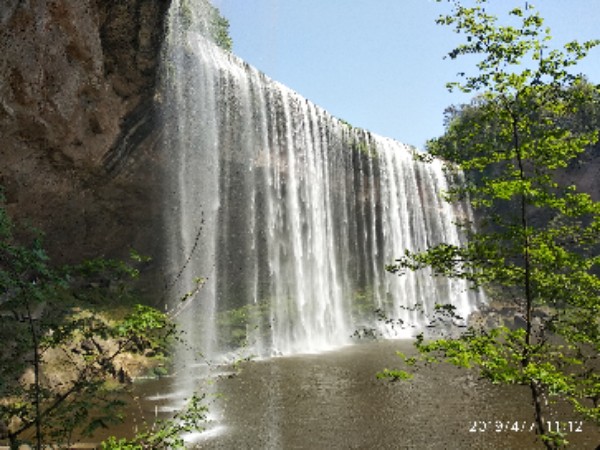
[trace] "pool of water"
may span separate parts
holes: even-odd
[[[396,351],[410,352],[413,346],[407,341],[385,341],[360,344],[321,354],[308,354],[244,362],[235,371],[230,367],[215,368],[220,374],[213,373],[212,382],[203,386],[198,378],[198,390],[209,390],[211,418],[207,431],[193,437],[188,448],[219,449],[526,449],[544,448],[531,429],[533,412],[528,389],[517,386],[495,386],[477,379],[473,373],[445,365],[438,365],[418,370],[413,380],[393,382],[377,379],[375,375],[380,369],[399,367]],[[570,438],[573,450],[594,449],[600,442],[599,430],[591,424],[582,423],[571,413],[556,409],[552,418],[573,429]],[[143,383],[138,386],[138,394],[147,400],[142,403],[147,415],[168,407],[174,399],[168,392],[178,390],[176,380]],[[187,376],[193,376],[194,370],[190,369]]]

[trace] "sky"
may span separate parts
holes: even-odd
[[[463,40],[449,27],[435,24],[435,19],[448,9],[447,2],[439,3],[434,0],[211,0],[229,21],[234,53],[272,78],[282,83],[339,118],[351,124],[423,149],[426,140],[443,134],[444,109],[450,105],[468,102],[469,97],[464,94],[448,92],[444,84],[456,80],[458,72],[474,73],[473,66],[466,61],[444,59],[445,55]],[[531,0],[552,31],[552,48],[574,39],[583,40],[600,38],[600,0]],[[600,48],[595,48],[577,69],[595,83],[600,83]],[[525,0],[491,0],[504,7],[524,6]]]

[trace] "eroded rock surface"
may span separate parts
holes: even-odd
[[[158,143],[161,130],[156,116],[155,98],[161,42],[164,35],[169,0],[4,0],[0,12],[0,184],[4,186],[8,209],[13,217],[26,220],[46,233],[46,244],[53,259],[59,262],[70,262],[93,256],[126,257],[130,247],[143,254],[157,258],[160,229],[158,188],[161,175],[161,156]]]

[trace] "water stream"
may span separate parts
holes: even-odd
[[[415,148],[352,127],[213,44],[194,24],[201,23],[202,8],[187,0],[180,5],[174,1],[165,59],[163,103],[168,124],[164,147],[172,154],[165,217],[174,299],[194,289],[197,277],[206,282],[179,318],[193,347],[179,358],[184,365],[205,358],[215,360],[254,356],[286,355],[327,350],[347,344],[354,333],[394,338],[413,336],[428,321],[436,303],[451,303],[465,319],[476,307],[477,299],[463,282],[431,277],[426,271],[400,277],[388,274],[384,267],[407,250],[418,250],[439,242],[459,243],[462,235],[455,222],[469,211],[442,201],[441,195],[450,185],[440,160],[429,164],[414,160]]]

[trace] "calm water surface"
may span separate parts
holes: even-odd
[[[418,371],[412,381],[392,382],[376,379],[375,374],[380,369],[398,367],[397,350],[410,353],[412,346],[408,341],[386,341],[361,344],[322,354],[283,357],[243,363],[235,375],[223,373],[215,379],[210,389],[218,395],[211,406],[211,415],[216,417],[207,431],[189,444],[190,448],[217,449],[510,449],[543,449],[529,429],[532,423],[532,410],[528,390],[520,387],[495,386],[479,381],[466,371],[443,365]],[[572,448],[577,450],[594,449],[600,442],[600,433],[590,424],[582,423],[580,432],[570,433]],[[143,395],[159,396],[174,388],[163,381],[142,384]],[[556,411],[552,419],[570,422],[574,430],[580,428],[579,421],[572,413]],[[155,408],[151,402],[143,406],[148,409]]]

